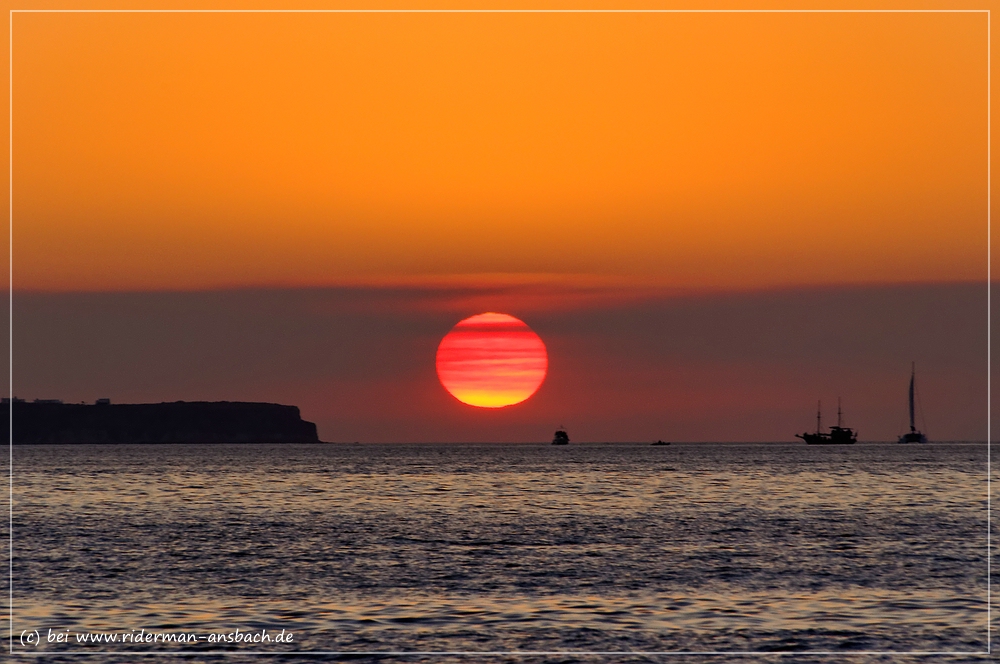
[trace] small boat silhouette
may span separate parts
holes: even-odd
[[[831,426],[829,433],[821,432],[821,403],[818,404],[817,417],[817,429],[815,433],[794,434],[800,438],[810,445],[834,445],[855,444],[857,441],[857,432],[850,428],[841,426],[842,414],[839,397],[838,399],[838,422],[836,426]]]
[[[566,432],[564,427],[560,427],[555,433],[552,441],[552,445],[565,445],[569,444],[570,440],[567,432]]]
[[[664,446],[669,445],[672,443],[659,440],[655,441],[657,442],[652,443],[653,446]]]
[[[915,361],[911,366],[911,379],[909,387],[909,415],[910,431],[899,437],[898,443],[902,444],[919,443],[929,443],[927,436],[915,427],[914,397],[915,383]]]

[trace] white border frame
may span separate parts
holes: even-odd
[[[326,656],[561,656],[570,655],[593,656],[629,655],[734,656],[775,656],[802,655],[825,656],[888,655],[991,656],[991,328],[991,15],[989,9],[104,9],[10,9],[9,14],[9,272],[8,314],[9,478],[9,654],[26,656],[113,655],[132,657],[165,656],[193,657],[213,655]],[[624,651],[281,651],[200,650],[196,651],[40,651],[14,651],[13,571],[13,213],[13,17],[15,13],[179,13],[212,14],[273,13],[298,14],[383,14],[398,13],[421,14],[595,14],[742,13],[746,14],[831,13],[985,13],[987,18],[987,453],[987,649],[982,651]]]

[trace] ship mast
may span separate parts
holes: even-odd
[[[842,398],[838,397],[838,413],[837,428],[841,428],[842,411],[841,410],[841,399]]]
[[[909,387],[909,406],[910,428],[910,432],[915,432],[914,403],[914,392],[915,370],[915,362],[913,362],[911,369],[911,379]]]
[[[821,401],[818,401],[817,416],[817,434],[821,433]]]

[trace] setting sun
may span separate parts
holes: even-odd
[[[461,402],[478,407],[498,408],[519,403],[527,399],[535,393],[545,378],[548,364],[546,348],[539,336],[520,320],[510,315],[488,312],[461,320],[442,340],[437,350],[436,363],[438,376],[445,389]]]

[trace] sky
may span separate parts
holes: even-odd
[[[793,434],[815,429],[816,402],[822,399],[826,425],[835,423],[837,397],[842,397],[846,425],[858,428],[862,440],[893,440],[907,428],[907,394],[911,362],[917,362],[918,426],[936,440],[984,440],[986,436],[985,285],[946,284],[933,286],[840,287],[707,295],[628,298],[613,292],[573,292],[561,286],[519,286],[504,288],[331,288],[142,293],[39,293],[14,296],[15,391],[23,398],[60,398],[72,403],[107,398],[117,403],[186,400],[268,401],[298,405],[305,419],[317,423],[321,440],[337,442],[545,442],[563,424],[575,441],[794,441]],[[532,327],[547,345],[549,372],[538,392],[523,403],[498,409],[468,407],[447,393],[438,381],[434,359],[439,342],[467,313],[495,309],[508,310]]]
[[[783,440],[814,422],[815,402],[842,399],[866,439],[895,437],[911,361],[917,362],[932,437],[985,439],[988,164],[987,22],[983,13],[581,14],[295,14],[15,13],[12,18],[12,193],[15,391],[21,397],[130,401],[249,399],[295,403],[328,440],[544,440],[561,423],[583,440]],[[459,319],[490,310],[516,315],[533,328],[549,348],[549,377],[527,402],[491,413],[458,403],[434,381],[434,347]]]

